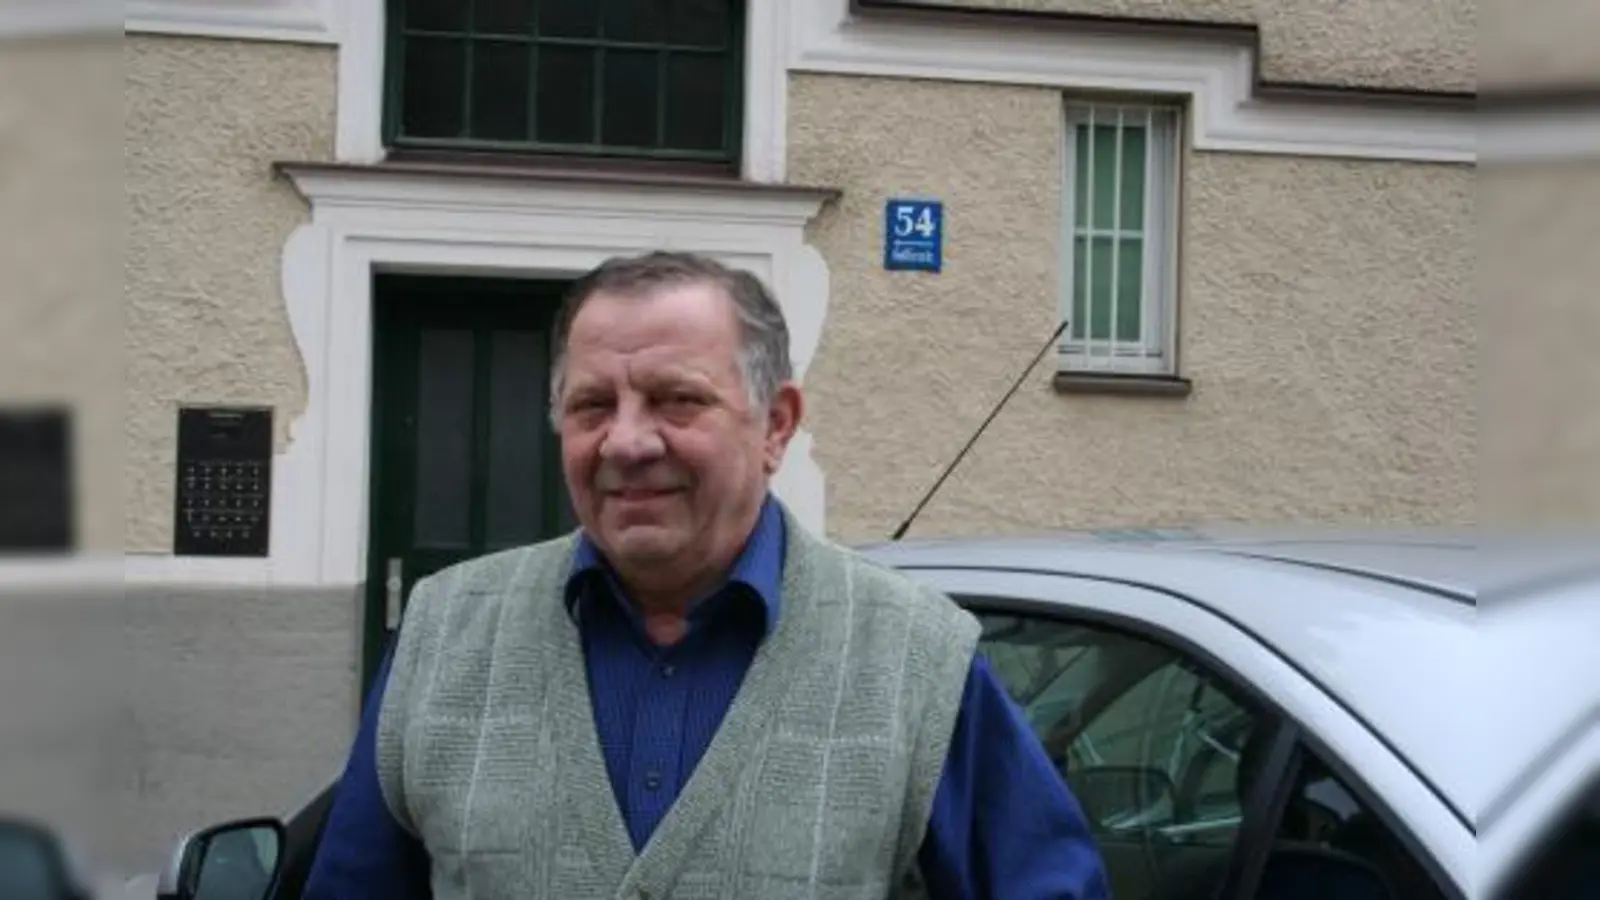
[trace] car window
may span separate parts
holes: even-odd
[[[1274,837],[1262,883],[1257,888],[1254,900],[1302,900],[1321,897],[1330,900],[1444,900],[1444,894],[1413,852],[1388,825],[1308,748]]]
[[[1116,897],[1132,900],[1180,900],[1203,897],[1221,883],[1238,831],[1242,793],[1266,731],[1262,717],[1219,674],[1164,643],[1103,625],[980,611],[984,629],[979,649],[1024,713],[1092,824]]]

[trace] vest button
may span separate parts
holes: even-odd
[[[645,780],[645,785],[648,790],[654,791],[660,788],[662,780],[660,773],[654,769],[646,773]]]

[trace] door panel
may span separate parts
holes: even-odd
[[[363,684],[368,685],[389,637],[389,625],[417,580],[463,560],[552,537],[572,527],[574,519],[561,475],[559,448],[547,414],[550,328],[564,285],[558,282],[380,276],[375,281],[375,326],[371,508]]]

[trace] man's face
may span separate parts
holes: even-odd
[[[572,324],[567,345],[565,383],[557,405],[565,476],[580,523],[624,576],[648,566],[651,578],[668,582],[697,579],[706,569],[727,567],[743,543],[800,415],[800,394],[793,384],[784,385],[765,414],[752,409],[739,363],[739,328],[732,304],[720,287],[709,282],[658,287],[641,296],[598,294],[586,301]]]

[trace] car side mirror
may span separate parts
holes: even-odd
[[[1067,778],[1070,790],[1079,802],[1089,820],[1101,829],[1112,830],[1137,826],[1154,815],[1156,821],[1164,821],[1171,813],[1171,805],[1176,793],[1172,780],[1162,769],[1140,766],[1108,765],[1079,769]]]
[[[67,849],[60,837],[49,828],[22,819],[4,818],[0,820],[0,896],[9,900],[89,900],[88,889],[76,879]]]
[[[269,900],[279,876],[285,843],[285,826],[276,819],[261,818],[234,821],[210,827],[194,833],[180,842],[158,884],[157,900]]]

